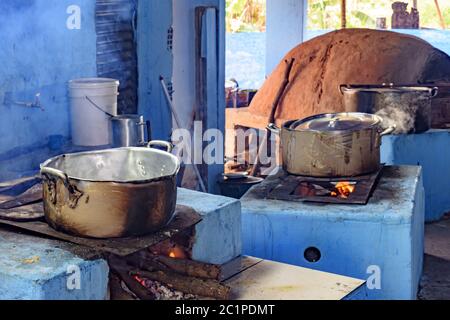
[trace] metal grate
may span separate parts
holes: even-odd
[[[353,204],[366,205],[375,189],[384,167],[383,164],[378,171],[363,176],[340,178],[318,178],[303,176],[297,176],[286,174],[280,178],[279,183],[268,193],[267,198],[274,200],[280,200],[296,202],[312,202],[338,204]],[[334,183],[344,182],[345,181],[355,186],[355,191],[347,197],[334,197],[329,194]]]
[[[135,33],[137,0],[96,0],[96,22],[97,44],[97,75],[100,77],[106,77],[120,80],[120,95],[118,99],[119,114],[133,113],[137,113],[138,92],[137,94],[138,84],[137,49],[136,48]]]

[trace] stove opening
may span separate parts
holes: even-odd
[[[171,258],[176,259],[187,259],[187,255],[185,251],[182,247],[175,245],[169,252],[168,256]]]
[[[333,182],[334,188],[335,190],[331,192],[331,196],[336,197],[340,197],[346,199],[355,191],[357,182],[336,182],[338,183]]]
[[[161,256],[174,259],[181,260],[187,260],[191,259],[192,243],[193,238],[195,233],[194,229],[189,229],[174,236],[148,249],[155,256]]]
[[[348,199],[351,194],[355,192],[357,186],[357,182],[327,182],[312,182],[304,181],[299,184],[292,194],[295,195],[305,197],[332,197],[344,199]]]
[[[299,202],[310,202],[330,204],[352,204],[366,205],[378,183],[378,179],[383,169],[382,165],[379,170],[365,175],[350,177],[320,177],[298,176],[288,174],[287,172],[281,173],[279,180],[275,186],[269,190],[266,196],[269,199]]]
[[[304,257],[308,262],[312,263],[316,263],[320,261],[321,257],[321,253],[319,249],[315,247],[310,247],[306,249],[304,253]]]

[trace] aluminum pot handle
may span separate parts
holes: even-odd
[[[388,135],[392,133],[396,130],[396,126],[395,125],[388,128],[381,132],[380,133],[381,138],[383,136]]]
[[[66,183],[69,183],[69,178],[67,174],[62,172],[62,171],[52,168],[46,167],[42,167],[41,170],[41,174],[49,174],[57,177],[61,179]]]
[[[46,174],[52,175],[62,179],[63,182],[66,188],[68,189],[69,193],[69,198],[68,205],[71,209],[75,209],[77,206],[79,201],[84,194],[85,193],[81,191],[75,186],[70,183],[69,176],[61,171],[53,168],[46,167],[42,167],[41,170],[41,174],[45,175]],[[56,194],[56,190],[54,190],[54,194],[53,203],[56,204],[57,200]]]
[[[148,119],[146,122],[147,136],[147,141],[151,141],[152,139],[152,128],[151,123]]]
[[[151,148],[155,146],[158,147],[162,147],[167,149],[165,150],[169,153],[171,153],[173,150],[173,145],[170,143],[166,141],[158,140],[154,140],[156,141],[150,141],[147,145],[148,148]]]
[[[274,123],[269,123],[271,124],[268,124],[266,128],[273,133],[279,135],[281,131],[281,129],[277,127]]]
[[[348,85],[347,84],[343,84],[339,86],[339,90],[342,96],[343,95],[344,95],[345,88],[346,89],[348,89]]]
[[[432,87],[430,91],[431,97],[431,98],[435,98],[438,94],[439,92],[439,88],[437,87],[433,87],[433,89]]]

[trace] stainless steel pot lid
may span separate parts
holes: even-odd
[[[314,116],[294,122],[290,127],[291,130],[304,131],[318,131],[322,132],[343,131],[350,131],[367,129],[377,125],[381,124],[382,120],[381,118],[375,115],[363,113],[336,113],[332,114],[323,114]]]
[[[58,156],[48,160],[41,165],[41,170],[45,171],[45,167],[57,172],[62,176],[66,175],[68,178],[81,181],[98,182],[137,183],[146,183],[166,177],[171,177],[177,174],[180,168],[180,163],[177,157],[167,152],[151,148],[128,148],[110,149],[69,154]]]
[[[405,93],[420,92],[433,94],[439,89],[436,87],[425,86],[415,85],[397,85],[391,84],[369,85],[355,85],[352,84],[348,85],[341,85],[341,91],[350,91],[363,92],[386,93]]]

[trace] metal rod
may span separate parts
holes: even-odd
[[[273,104],[271,110],[268,121],[268,125],[275,123],[276,119],[276,113],[281,99],[285,93],[288,86],[290,82],[290,76],[295,60],[293,57],[290,61],[285,60],[286,67],[283,80],[277,93]],[[258,149],[256,158],[255,163],[252,170],[250,174],[252,176],[256,176],[260,170],[261,166],[261,160],[262,156],[263,146],[267,145],[268,141],[270,141],[271,135],[271,131],[267,128],[264,137]]]
[[[173,104],[173,102],[169,92],[163,76],[160,76],[160,80],[165,96],[171,112],[175,120],[177,127],[177,128],[181,129],[182,128],[180,119]],[[193,166],[194,171],[197,177],[202,192],[206,193],[207,191],[200,172],[197,166],[194,161],[193,155],[191,151],[192,150],[185,150],[189,153],[189,157]]]

